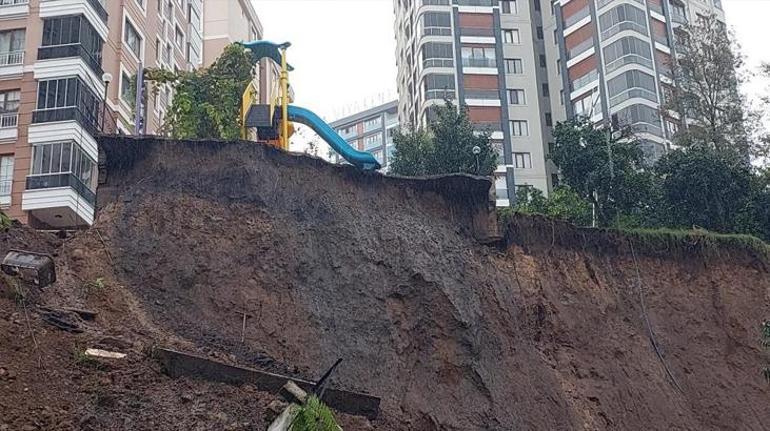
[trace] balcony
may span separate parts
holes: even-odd
[[[493,28],[483,28],[465,27],[461,27],[460,32],[461,36],[478,37],[493,37],[495,36]]]
[[[455,4],[462,6],[485,7],[490,7],[498,5],[498,0],[455,0]]]
[[[592,48],[594,45],[593,38],[589,38],[578,44],[572,48],[567,50],[567,55],[568,59],[573,59]]]
[[[609,101],[611,108],[623,102],[632,98],[643,98],[649,100],[653,102],[657,102],[657,97],[656,93],[647,89],[638,87],[628,89],[615,96],[611,97]]]
[[[73,57],[82,59],[100,80],[103,73],[101,62],[90,55],[80,43],[76,44],[49,46],[43,46],[38,49],[38,60],[45,60],[63,58],[73,58]]]
[[[648,36],[648,32],[647,27],[639,24],[633,21],[623,21],[625,22],[620,22],[602,31],[601,36],[603,41],[622,31],[630,30],[638,33],[645,36]]]
[[[616,0],[597,0],[597,10],[602,8],[607,5],[614,2]],[[633,0],[636,2],[642,5],[644,5],[646,1],[642,0]]]
[[[474,130],[481,132],[486,132],[491,133],[498,132],[502,132],[503,128],[500,122],[496,122],[474,122],[473,127],[474,125]]]
[[[26,188],[22,196],[22,210],[27,211],[39,221],[45,225],[56,228],[81,226],[93,224],[96,194],[83,183],[72,172],[43,175],[29,175],[26,180]]]
[[[572,91],[578,91],[592,83],[598,80],[599,74],[598,76],[598,71],[595,69],[580,77],[571,82],[570,86]]]
[[[0,140],[15,140],[18,135],[18,112],[13,112],[11,113],[6,113],[0,114]]]
[[[8,52],[0,53],[0,77],[21,76],[23,72],[24,55],[24,51],[12,51]]]
[[[496,59],[492,58],[463,58],[462,63],[463,67],[486,68],[496,68],[497,66]]]
[[[454,100],[456,96],[455,95],[455,89],[436,89],[434,90],[427,90],[425,93],[425,100]]]
[[[464,93],[465,99],[492,100],[499,100],[500,98],[499,90],[495,89],[470,89],[466,88]]]
[[[452,32],[450,27],[437,27],[427,26],[423,28],[423,36],[451,36]]]
[[[616,70],[625,65],[630,64],[639,64],[644,66],[652,70],[652,60],[637,54],[629,54],[612,61],[606,65],[606,70],[608,74]]]
[[[29,14],[29,0],[0,0],[0,18],[11,18],[24,16]]]
[[[88,114],[78,107],[73,106],[69,107],[46,109],[33,111],[32,124],[38,124],[54,122],[71,121],[75,121],[92,136],[96,136],[101,131],[101,125],[99,119],[93,116]],[[101,108],[97,107],[95,108],[100,111]]]
[[[454,60],[450,58],[432,58],[428,59],[423,59],[423,68],[436,67],[447,67],[451,68],[454,67]]]
[[[685,14],[680,11],[677,11],[677,9],[672,7],[671,10],[671,18],[673,22],[677,24],[685,25],[689,22],[688,21],[686,17]]]
[[[33,190],[66,187],[70,187],[76,191],[83,199],[91,205],[95,205],[96,199],[96,194],[85,185],[74,173],[69,172],[67,173],[59,173],[47,175],[31,175],[26,178],[26,190]]]
[[[590,9],[587,4],[584,8],[569,16],[564,18],[564,28],[567,29],[584,18],[590,15]]]
[[[99,34],[103,40],[108,40],[108,30],[107,25],[108,19],[108,15],[101,1],[97,0],[40,0],[39,11],[40,18],[46,18],[59,16],[76,15],[84,15],[86,18]]]
[[[448,6],[451,4],[450,0],[423,0],[422,3],[423,6]]]

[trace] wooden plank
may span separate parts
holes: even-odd
[[[156,350],[156,357],[161,364],[166,374],[173,378],[185,376],[233,384],[252,384],[262,391],[278,393],[290,379],[306,392],[312,391],[315,386],[314,382],[297,379],[277,374],[244,367],[230,365],[192,354],[162,348]],[[329,388],[325,393],[323,400],[328,406],[340,412],[375,419],[379,413],[380,398],[365,394],[344,390]]]

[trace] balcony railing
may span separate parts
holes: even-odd
[[[673,22],[675,23],[682,24],[684,25],[688,23],[686,16],[675,10],[677,9],[671,8],[671,17]]]
[[[663,135],[662,128],[658,125],[653,124],[645,122],[638,122],[631,125],[630,128],[633,131],[637,133],[649,133],[653,135],[662,137]]]
[[[567,28],[581,20],[590,14],[590,9],[587,4],[584,8],[569,16],[564,18],[564,28]]]
[[[494,6],[498,4],[498,0],[454,0],[456,5],[463,6],[474,6],[489,7]]]
[[[447,27],[424,27],[423,32],[423,36],[451,36],[452,32],[451,33],[451,28]]]
[[[0,0],[0,8],[5,7],[21,5],[28,4],[30,0]]]
[[[484,28],[464,27],[460,27],[460,33],[462,36],[479,37],[494,37],[494,30],[491,28]]]
[[[427,68],[428,67],[454,67],[454,63],[453,59],[435,58],[429,59],[423,59],[423,67]]]
[[[422,3],[424,6],[429,5],[450,5],[450,0],[423,0]]]
[[[19,65],[23,64],[24,58],[24,51],[23,50],[19,51],[15,51],[0,53],[0,66]]]
[[[601,32],[602,39],[607,39],[616,34],[622,31],[626,30],[630,30],[635,31],[645,36],[649,36],[648,35],[647,27],[639,24],[633,21],[625,21],[616,24]]]
[[[581,89],[586,86],[590,84],[598,79],[598,71],[594,69],[571,82],[571,91],[575,91]]]
[[[101,66],[101,61],[90,55],[82,44],[77,43],[75,44],[48,46],[43,46],[38,49],[38,60],[75,57],[80,57],[100,79],[104,71]]]
[[[12,186],[13,179],[3,179],[5,180],[0,180],[0,197],[5,198],[10,198],[11,194]]]
[[[597,0],[597,9],[600,9],[608,4],[616,0]],[[640,4],[644,5],[645,4],[645,0],[633,0]]]
[[[471,67],[492,68],[496,68],[497,66],[496,60],[492,58],[462,58],[462,65],[465,67]]]
[[[89,203],[93,206],[96,201],[96,196],[95,192],[89,189],[74,173],[68,172],[42,175],[31,175],[26,178],[26,190],[33,190],[62,187],[70,187],[73,189]]]
[[[435,90],[427,90],[425,94],[426,100],[455,100],[455,89],[437,89]]]
[[[12,113],[6,113],[0,114],[0,129],[15,128],[18,124],[18,112],[14,112]]]
[[[593,38],[589,38],[582,42],[577,45],[571,49],[568,50],[568,58],[571,59],[576,57],[593,47]]]
[[[470,89],[466,88],[464,93],[465,99],[471,99],[494,100],[500,100],[500,95],[498,89]]]
[[[93,136],[97,135],[101,128],[100,121],[92,116],[85,113],[77,106],[59,108],[45,109],[33,111],[32,122],[34,124],[64,121],[77,121],[87,132]],[[100,107],[94,107],[100,111]]]
[[[647,67],[652,69],[652,61],[649,59],[644,57],[637,54],[629,54],[615,60],[611,62],[606,65],[606,70],[608,74],[615,70],[627,64],[639,64]]]
[[[630,88],[617,95],[610,98],[610,106],[613,107],[629,99],[634,98],[643,98],[657,103],[657,97],[656,93],[647,89],[641,88]]]

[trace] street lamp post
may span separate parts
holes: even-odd
[[[105,131],[105,126],[106,110],[108,94],[108,86],[112,79],[112,75],[108,72],[104,72],[102,76],[102,80],[104,84],[103,104],[102,111],[102,125],[101,129],[103,134]]]
[[[472,148],[472,152],[475,156],[476,162],[476,175],[480,174],[479,173],[480,168],[479,163],[479,155],[481,151],[481,149],[479,146],[475,146]]]

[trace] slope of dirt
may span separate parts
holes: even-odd
[[[77,424],[83,418],[96,429],[157,429],[242,427],[234,429],[265,429],[259,419],[271,397],[248,388],[165,378],[145,353],[154,345],[168,345],[250,366],[315,379],[338,358],[345,359],[332,380],[335,386],[364,391],[382,398],[382,415],[370,424],[345,416],[346,429],[408,430],[615,429],[763,429],[770,420],[757,325],[767,316],[770,279],[765,261],[741,249],[704,250],[697,242],[672,251],[607,232],[583,230],[537,218],[514,217],[500,248],[481,245],[474,237],[474,215],[486,204],[488,181],[460,176],[447,179],[409,180],[368,174],[252,144],[105,139],[107,181],[100,187],[100,208],[95,229],[50,244],[61,266],[61,280],[43,293],[40,302],[97,309],[101,315],[81,334],[64,334],[31,318],[50,377],[37,372],[37,359],[12,300],[0,302],[6,320],[0,319],[0,367],[21,367],[10,384],[0,376],[0,408],[12,413],[0,421],[19,426],[27,413],[43,406],[23,390],[44,393],[57,418]],[[105,335],[129,343],[130,360],[96,369],[73,360],[72,347],[104,343]],[[105,287],[95,292],[82,286],[103,277]],[[211,415],[190,415],[191,404]],[[251,315],[242,334],[242,311]]]

